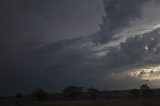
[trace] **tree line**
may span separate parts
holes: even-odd
[[[85,89],[84,88],[84,87],[73,86],[69,86],[67,87],[62,90],[62,94],[67,98],[71,100],[75,100],[76,98],[77,97],[78,97],[85,94],[91,99],[94,100],[98,98],[98,94],[99,95],[103,92],[103,95],[104,93],[106,99],[108,100],[112,98],[112,96],[111,91],[104,91],[106,92],[102,91],[101,91],[93,87]],[[148,85],[144,84],[145,85],[141,85],[139,89],[132,89],[128,91],[128,94],[135,99],[143,98],[147,98],[147,99],[152,97],[153,96],[153,92],[151,88]],[[34,98],[39,101],[45,101],[46,99],[49,95],[50,94],[45,91],[45,90],[41,88],[37,88],[32,91],[30,96],[33,98]],[[16,98],[22,98],[24,94],[18,93],[16,94]]]

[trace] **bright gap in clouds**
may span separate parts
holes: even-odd
[[[154,26],[154,29],[159,28],[160,28],[160,24],[158,24]]]
[[[156,81],[156,80],[160,81],[160,66],[159,65],[157,66],[152,66],[144,68],[133,70],[135,71],[128,72],[129,76],[133,78],[139,78],[143,80],[150,81]]]

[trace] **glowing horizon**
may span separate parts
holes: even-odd
[[[159,65],[154,67],[152,66],[147,68],[143,68],[136,70],[138,71],[133,71],[129,72],[129,76],[133,77],[134,78],[140,78],[140,79],[149,81],[160,80],[160,66]]]

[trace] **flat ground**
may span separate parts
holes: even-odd
[[[42,102],[44,103],[35,101],[20,100],[16,101],[17,102],[10,100],[0,100],[0,106],[160,106],[160,100],[158,99],[140,100],[136,100],[131,99],[127,100],[108,100],[110,101],[104,100],[87,100],[71,101],[52,101]],[[12,105],[14,104],[20,104],[18,105]]]

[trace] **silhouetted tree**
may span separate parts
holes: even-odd
[[[136,99],[138,99],[138,98],[140,94],[139,90],[137,89],[132,89],[132,91],[131,89],[129,93]]]
[[[16,98],[22,98],[23,95],[21,93],[17,93],[16,96]]]
[[[63,92],[65,95],[73,100],[75,99],[75,96],[80,95],[82,92],[83,88],[81,87],[73,86],[69,86],[63,90]]]
[[[89,88],[88,87],[87,92],[91,97],[92,99],[96,99],[97,97],[97,95],[99,91],[97,89],[93,88]]]
[[[143,84],[145,85],[141,85],[140,90],[141,88],[142,96],[147,98],[151,97],[153,93],[151,89],[149,89],[151,88],[147,86],[149,85]]]
[[[40,101],[44,101],[44,100],[47,96],[48,95],[42,88],[38,88],[36,89],[32,92],[32,96],[35,97]]]

